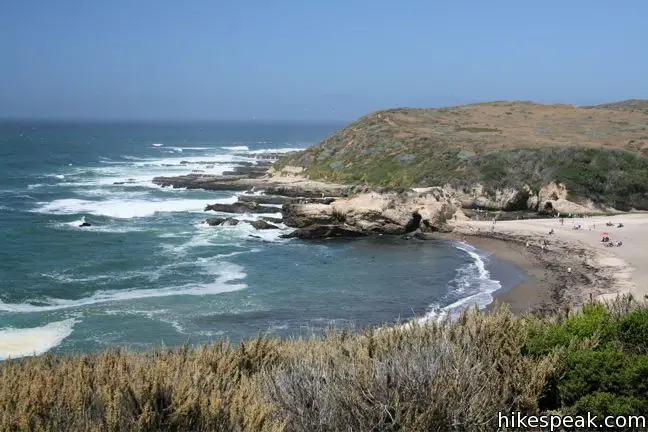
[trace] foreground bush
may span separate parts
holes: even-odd
[[[268,378],[265,388],[278,409],[278,417],[287,420],[289,431],[386,430],[491,430],[497,419],[497,411],[535,413],[539,410],[537,402],[554,370],[555,355],[538,360],[519,355],[525,340],[525,332],[520,330],[520,320],[504,311],[490,315],[467,313],[457,324],[402,330],[384,330],[350,338],[334,337],[323,342],[331,348],[314,351],[277,368]]]
[[[550,410],[564,413],[641,414],[648,410],[648,359],[644,335],[648,325],[648,308],[624,301],[610,307],[592,304],[568,317],[517,317],[502,309],[487,314],[469,310],[454,323],[448,321],[424,327],[407,326],[369,330],[364,333],[334,332],[319,339],[289,341],[261,338],[232,347],[226,343],[192,348],[188,347],[139,354],[116,351],[84,356],[48,356],[0,363],[0,430],[52,430],[151,431],[155,430],[236,431],[426,431],[430,430],[489,431],[497,429],[497,412],[519,411],[530,414]]]
[[[551,381],[541,405],[543,409],[557,410],[573,414],[584,414],[588,412],[601,416],[610,415],[645,414],[648,410],[648,354],[646,350],[648,331],[648,308],[625,301],[620,301],[610,307],[598,304],[587,304],[581,312],[562,320],[539,321],[529,333],[529,337],[523,351],[528,356],[541,357],[562,348],[560,372]]]

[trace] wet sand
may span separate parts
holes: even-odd
[[[574,231],[572,221],[566,218],[563,225],[556,219],[546,219],[503,221],[497,222],[493,227],[492,222],[464,220],[456,222],[454,237],[463,235],[467,242],[478,248],[490,251],[498,258],[512,262],[524,271],[529,277],[524,283],[508,291],[496,293],[496,302],[506,302],[515,313],[528,311],[555,310],[563,308],[576,308],[591,299],[609,300],[623,294],[630,294],[642,301],[648,294],[648,249],[643,246],[648,237],[648,214],[628,214],[613,217],[593,217],[582,219],[583,228]],[[604,247],[600,240],[602,232],[607,232],[612,241],[623,240],[623,246],[610,248]],[[605,226],[606,222],[623,222],[623,228]],[[555,232],[549,235],[551,228]]]
[[[521,314],[532,310],[539,305],[551,302],[551,282],[546,268],[540,261],[536,259],[523,247],[514,242],[490,238],[474,236],[466,236],[465,241],[475,247],[492,253],[495,257],[512,263],[524,272],[526,279],[520,284],[509,289],[504,288],[494,294],[495,302],[489,306],[489,310],[499,303],[506,303],[511,311],[517,314]]]

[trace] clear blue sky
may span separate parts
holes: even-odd
[[[648,0],[568,0],[516,1],[480,0],[310,0],[155,0],[3,0],[0,9],[0,117],[134,118],[189,119],[271,118],[276,119],[352,119],[367,112],[395,106],[439,106],[489,100],[515,99],[583,104],[634,98],[648,98]]]

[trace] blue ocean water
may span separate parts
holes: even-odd
[[[466,245],[447,241],[423,242],[384,238],[310,243],[278,238],[290,229],[282,225],[280,230],[256,231],[246,223],[232,227],[210,227],[200,223],[208,216],[203,210],[207,203],[236,201],[236,193],[160,188],[151,183],[152,177],[196,172],[221,173],[243,162],[255,162],[248,153],[303,148],[318,142],[343,125],[236,123],[19,123],[0,123],[0,359],[47,352],[81,352],[120,346],[138,350],[153,346],[208,342],[222,337],[235,341],[265,332],[283,337],[309,334],[334,326],[363,326],[429,317],[437,311],[473,303],[485,305],[492,301],[491,293],[500,287],[486,268],[489,258]],[[252,220],[260,215],[238,215]],[[78,227],[85,220],[93,226]]]

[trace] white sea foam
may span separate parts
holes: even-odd
[[[66,338],[72,334],[74,325],[78,322],[74,319],[69,319],[50,323],[40,327],[30,328],[14,328],[10,327],[0,329],[0,360],[11,358],[19,358],[29,356],[42,354],[57,346]]]
[[[122,156],[126,161],[101,160],[103,166],[95,167],[73,167],[66,176],[65,181],[57,184],[59,186],[75,187],[82,186],[111,186],[118,182],[121,187],[130,186],[159,187],[152,183],[152,179],[157,176],[176,176],[190,174],[197,169],[206,174],[218,175],[235,168],[238,162],[249,161],[249,158],[230,154],[212,155],[207,154],[203,156],[172,157],[148,158],[141,158]],[[42,187],[42,184],[37,184],[30,187]]]
[[[63,225],[76,228],[79,227],[80,227],[81,224],[86,223],[86,219],[85,216],[84,216],[79,219],[74,221],[68,222],[64,222]]]
[[[51,214],[87,214],[122,219],[149,217],[159,212],[202,212],[208,202],[204,200],[192,199],[170,199],[153,201],[149,200],[125,199],[113,199],[102,200],[62,199],[42,204],[32,212]],[[236,197],[210,200],[209,204],[214,202],[228,204],[236,202]]]
[[[219,237],[221,239],[253,240],[255,239],[267,242],[271,242],[275,243],[288,241],[289,240],[280,238],[281,235],[289,232],[284,229],[274,229],[258,230],[248,223],[240,223],[234,226],[208,227],[213,230],[215,236]],[[254,219],[246,219],[250,221]]]
[[[220,147],[223,149],[231,151],[249,151],[249,147],[244,145],[239,145],[241,146],[226,146]]]
[[[187,263],[176,263],[157,267],[153,270],[131,271],[121,271],[113,273],[95,275],[93,276],[75,276],[69,271],[44,273],[40,275],[65,284],[77,283],[78,284],[95,283],[104,281],[108,282],[123,281],[131,279],[146,277],[148,281],[153,282],[159,279],[165,271],[170,271],[171,269]]]
[[[294,147],[290,148],[283,148],[265,149],[255,150],[247,152],[247,153],[254,154],[275,153],[285,153],[304,150],[306,148],[301,148]]]
[[[165,145],[160,143],[159,143],[155,143],[151,145],[154,147],[161,147]]]
[[[209,275],[218,274],[213,282],[206,284],[191,284],[154,289],[110,290],[104,290],[96,291],[93,295],[75,300],[55,298],[45,298],[41,300],[33,300],[21,303],[5,303],[0,299],[0,311],[15,313],[30,313],[51,311],[89,306],[106,303],[129,301],[150,298],[185,295],[196,296],[213,295],[245,289],[247,285],[242,283],[230,284],[229,282],[246,278],[243,267],[227,262],[204,261],[201,265]]]
[[[462,242],[457,242],[454,246],[458,249],[467,253],[473,260],[473,262],[457,269],[456,276],[453,281],[449,284],[455,294],[467,293],[468,295],[448,305],[442,307],[438,304],[434,304],[429,307],[429,312],[423,317],[418,319],[419,324],[423,324],[427,322],[441,319],[448,314],[454,318],[467,308],[475,305],[481,309],[485,307],[493,301],[492,294],[501,288],[501,283],[490,278],[490,273],[485,266],[484,257],[480,255],[476,249],[470,245]]]
[[[84,217],[71,222],[65,222],[55,223],[51,225],[53,228],[67,230],[72,230],[97,233],[116,233],[114,234],[137,232],[146,231],[150,227],[144,226],[140,226],[117,224],[112,223],[106,224],[93,224],[90,226],[81,227],[80,224],[87,219]]]
[[[129,161],[139,161],[148,160],[145,158],[137,157],[128,155],[122,155],[121,158],[126,160]],[[126,164],[130,162],[114,161],[115,162],[110,161],[112,162],[106,162],[109,163],[122,164]]]
[[[46,174],[42,176],[46,178],[55,178],[59,180],[61,180],[65,179],[65,176],[60,174]]]

